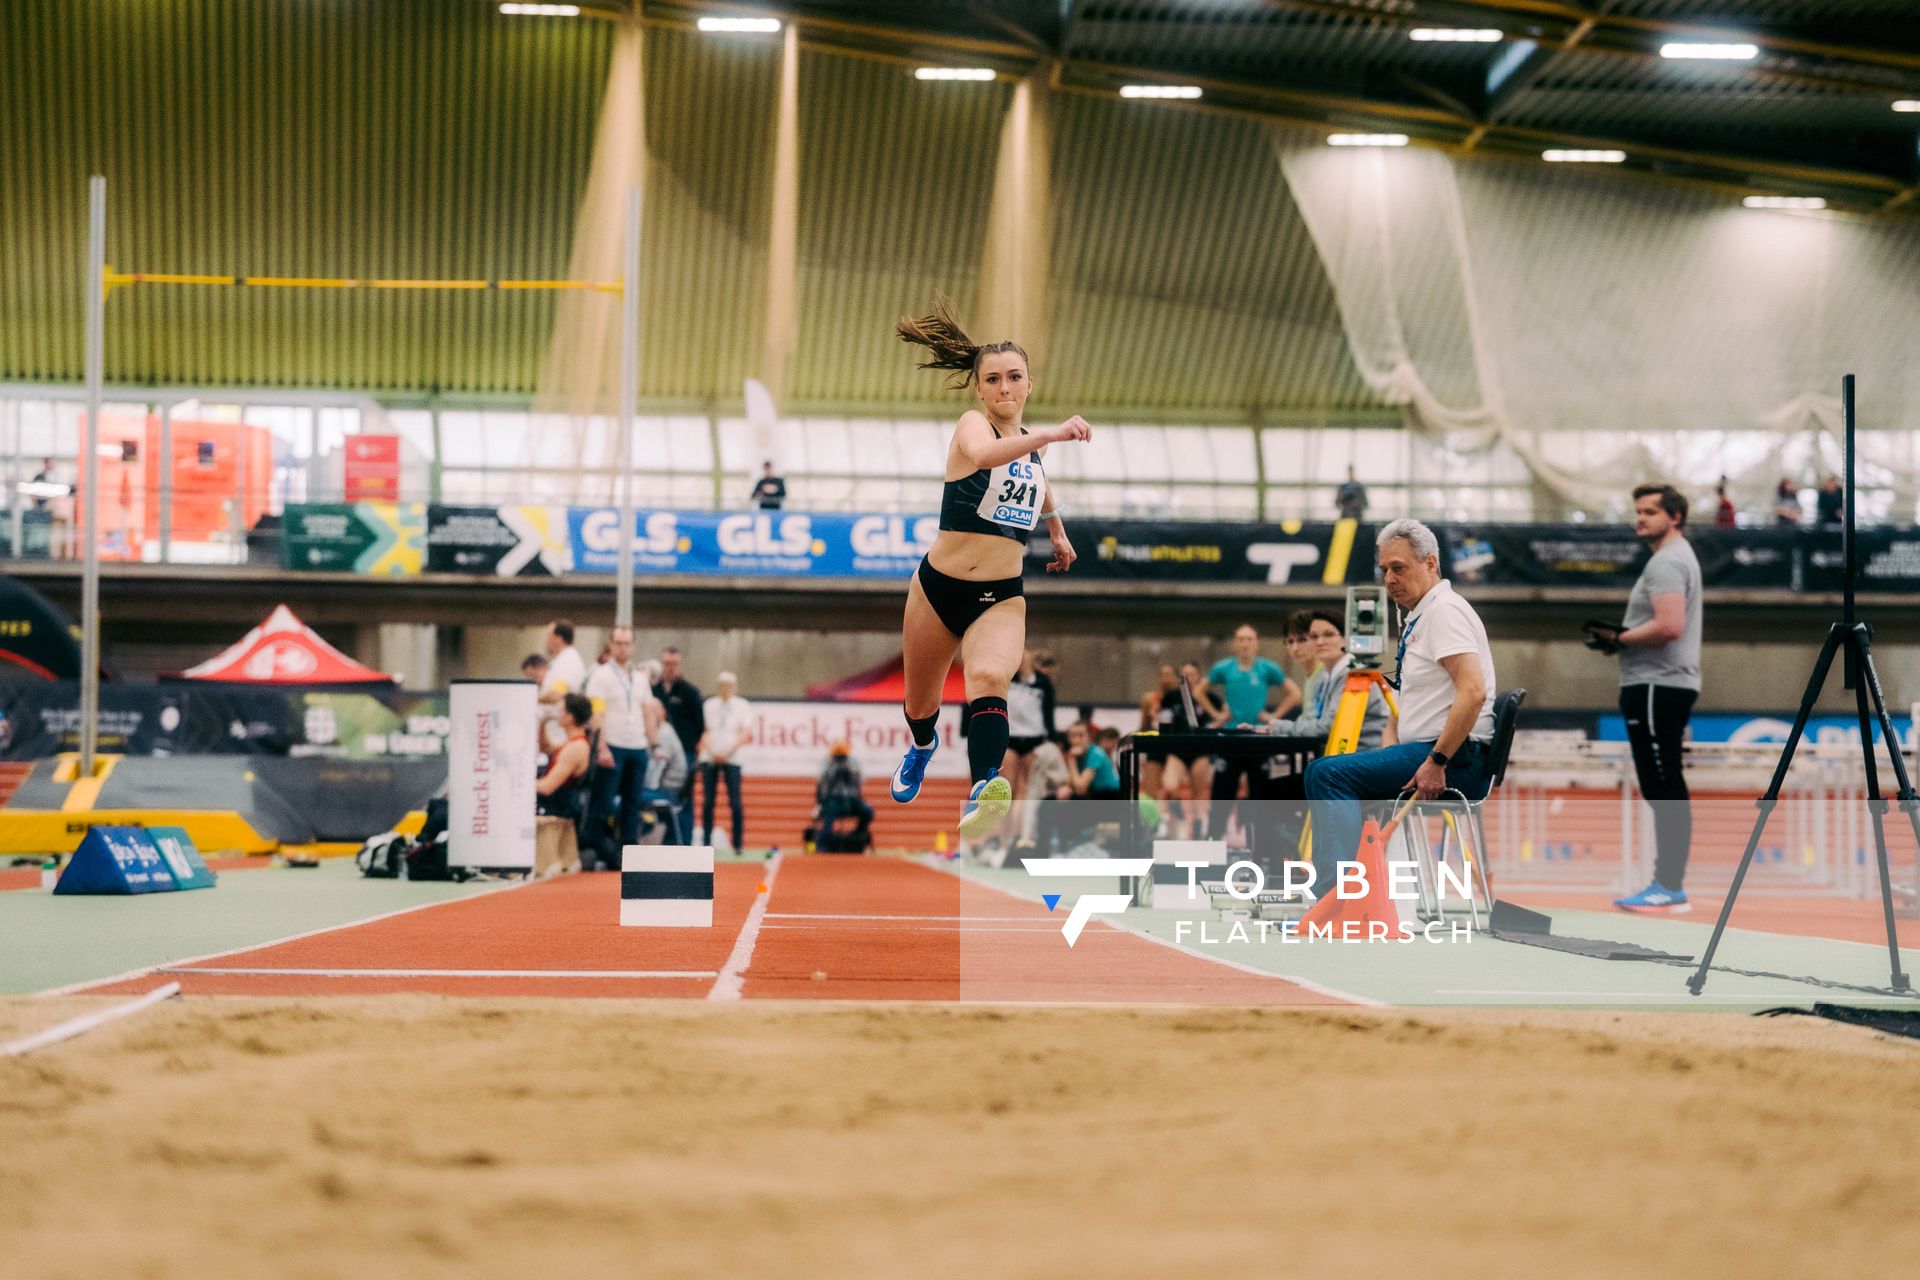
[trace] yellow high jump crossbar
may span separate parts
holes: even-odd
[[[213,274],[118,272],[107,266],[102,272],[103,294],[109,294],[112,288],[144,284],[285,288],[417,290],[589,291],[616,294],[623,293],[622,281],[529,280],[525,279],[415,279],[249,276]]]

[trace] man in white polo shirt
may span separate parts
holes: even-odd
[[[632,628],[617,626],[610,632],[607,661],[596,666],[586,682],[586,694],[595,709],[593,727],[599,735],[588,825],[592,850],[609,871],[619,869],[621,849],[637,842],[650,743],[663,720],[663,710],[653,695],[647,674],[631,669],[634,641]],[[603,839],[618,796],[618,839],[610,850],[603,847]],[[583,863],[589,863],[590,851],[583,847]]]
[[[1392,799],[1410,789],[1428,800],[1451,788],[1478,802],[1489,790],[1495,671],[1485,629],[1472,607],[1439,574],[1437,537],[1418,520],[1400,519],[1385,526],[1378,536],[1378,561],[1388,595],[1405,612],[1398,657],[1398,714],[1388,722],[1377,750],[1316,759],[1305,772],[1304,790],[1313,804],[1315,892],[1330,890],[1337,862],[1356,856],[1365,801]]]
[[[738,752],[753,741],[750,703],[738,694],[735,673],[723,670],[717,680],[718,694],[704,703],[704,730],[698,745],[699,772],[704,795],[701,843],[711,843],[716,803],[716,785],[725,783],[730,811],[732,848],[739,852],[743,841],[744,820],[741,796],[741,769],[736,757]]]
[[[543,742],[549,751],[556,750],[564,735],[558,732],[557,723],[563,698],[569,693],[584,693],[587,673],[584,661],[574,645],[574,627],[569,620],[558,619],[549,624],[543,638],[543,646],[549,664],[539,686],[538,696]]]

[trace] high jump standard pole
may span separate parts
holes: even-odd
[[[86,395],[83,466],[82,575],[82,662],[80,700],[79,778],[93,777],[98,734],[100,645],[99,621],[98,474],[99,418],[103,396],[105,269],[105,177],[96,175],[89,180],[89,231],[85,318],[85,361]]]
[[[635,403],[637,398],[641,208],[641,191],[637,185],[629,188],[626,213],[620,335],[621,359],[620,398],[620,470],[618,485],[620,510],[617,573],[616,626],[632,627],[634,562],[635,510],[633,474],[636,463],[636,434]]]

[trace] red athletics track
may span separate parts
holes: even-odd
[[[740,993],[749,998],[1032,1001],[1326,1005],[1348,1002],[1279,978],[1249,973],[1093,921],[1071,949],[1059,931],[1063,915],[914,862],[893,859],[814,856],[782,859],[756,930],[746,927],[767,865],[724,862],[717,867],[714,925],[709,931],[618,927],[618,878],[585,874],[463,899],[316,935],[202,960],[90,990],[109,993],[143,993],[160,978],[179,980],[186,995],[314,996],[401,993],[504,996],[709,997],[732,958],[749,956]]]

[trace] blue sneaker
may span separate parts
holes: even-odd
[[[1687,914],[1691,909],[1686,894],[1679,890],[1670,890],[1655,881],[1639,892],[1630,896],[1614,900],[1613,905],[1618,909],[1633,913]]]
[[[995,771],[972,787],[958,826],[958,833],[964,839],[978,839],[992,832],[1009,811],[1013,792],[1010,782]]]
[[[917,795],[921,787],[926,768],[937,749],[938,743],[937,738],[934,743],[924,747],[910,745],[890,782],[891,796],[897,803],[910,803]]]

